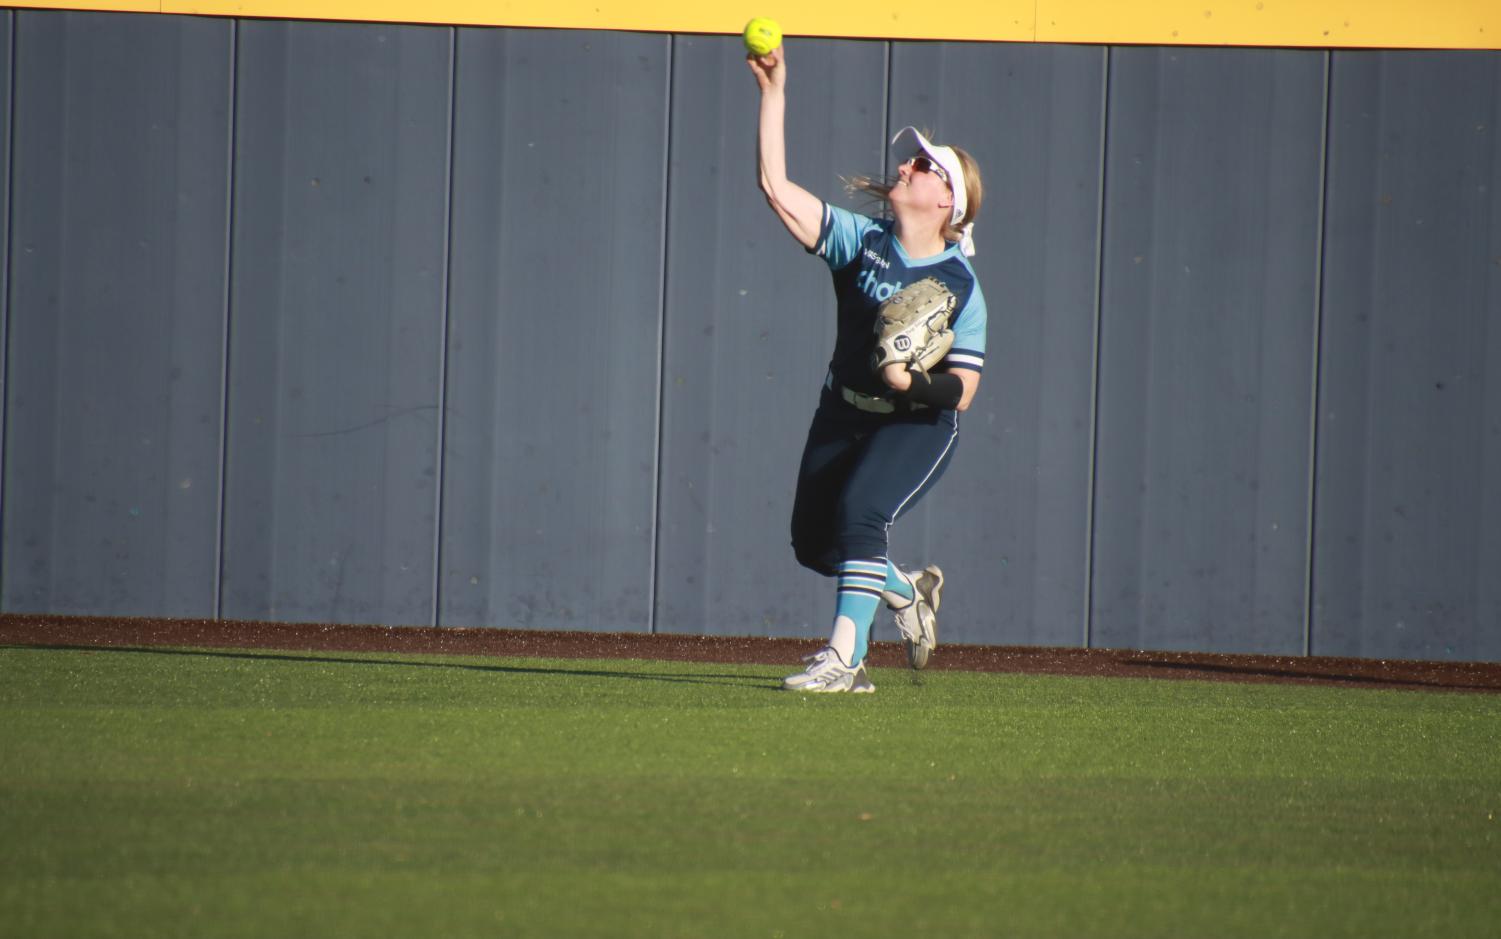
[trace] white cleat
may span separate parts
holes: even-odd
[[[803,661],[808,664],[805,670],[785,678],[782,686],[784,690],[818,693],[872,693],[875,689],[868,676],[863,662],[852,668],[846,665],[832,647],[827,647],[815,654],[805,657]]]
[[[944,579],[941,569],[935,565],[930,565],[920,572],[904,572],[914,586],[914,599],[902,608],[893,610],[896,625],[903,637],[911,669],[920,670],[926,666],[931,653],[936,647],[936,615],[939,607]]]

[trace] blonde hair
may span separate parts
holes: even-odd
[[[955,223],[951,218],[946,220],[941,230],[942,237],[948,242],[959,242],[963,236],[963,228],[977,220],[983,199],[983,182],[977,163],[966,151],[956,146],[949,145],[959,160],[964,177],[966,196],[966,207],[963,217]],[[888,207],[890,193],[898,181],[898,177],[890,175],[877,177],[865,175],[858,175],[844,179],[846,192],[867,196],[873,203]],[[929,136],[925,130],[924,136]]]

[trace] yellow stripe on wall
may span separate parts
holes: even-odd
[[[1427,48],[1501,48],[1501,0],[1244,0],[1161,0],[1139,5],[1109,0],[1039,0],[1036,41],[1054,42],[1223,45]]]
[[[874,4],[857,0],[819,0],[810,4],[782,1],[747,3],[744,8],[684,0],[554,0],[545,4],[530,0],[434,0],[420,4],[405,0],[161,0],[161,12],[170,13],[515,26],[657,31],[665,32],[738,34],[752,16],[769,16],[779,21],[787,35],[887,38],[958,39],[952,24],[915,11],[911,3]],[[1032,41],[1035,0],[996,0],[966,4],[982,12],[983,35],[969,36],[976,39]]]
[[[743,9],[686,0],[439,0],[25,0],[12,6],[280,18],[736,34],[752,15],[778,18],[788,36],[1119,44],[1501,49],[1501,0],[1159,0],[1139,5],[1117,0],[952,0],[940,8],[890,0],[817,0],[806,2],[748,0]]]
[[[27,0],[17,3],[4,3],[4,7],[65,9],[69,10],[108,11],[145,13],[160,13],[160,0],[80,0],[65,3]]]

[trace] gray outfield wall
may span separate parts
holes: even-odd
[[[733,38],[12,11],[0,13],[4,121],[3,466],[0,606],[10,611],[759,635],[822,635],[832,608],[831,585],[794,566],[785,532],[796,462],[833,333],[828,273],[781,231],[753,184],[755,90]],[[837,201],[840,174],[880,171],[889,131],[914,122],[972,150],[987,173],[977,262],[991,310],[987,375],[948,478],[893,534],[898,561],[939,560],[949,574],[942,637],[956,642],[1495,660],[1501,652],[1501,54],[793,41],[789,122],[791,175]]]

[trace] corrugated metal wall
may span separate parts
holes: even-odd
[[[1301,652],[1304,643],[1310,447],[1321,197],[1325,56],[1301,51],[1128,48],[1112,54],[1102,271],[1092,641],[1106,647],[1239,649],[1282,654]]]
[[[833,607],[831,586],[794,565],[785,532],[797,459],[833,334],[827,274],[782,232],[754,186],[754,88],[733,38],[4,11],[0,13],[5,187],[0,605],[4,610],[763,635],[821,635]],[[912,122],[968,147],[987,173],[977,264],[991,308],[989,370],[945,483],[894,530],[893,557],[945,564],[947,641],[1478,659],[1501,657],[1501,148],[1501,55],[823,41],[793,44],[789,133],[793,178],[844,205],[839,175],[880,170],[889,131]]]

